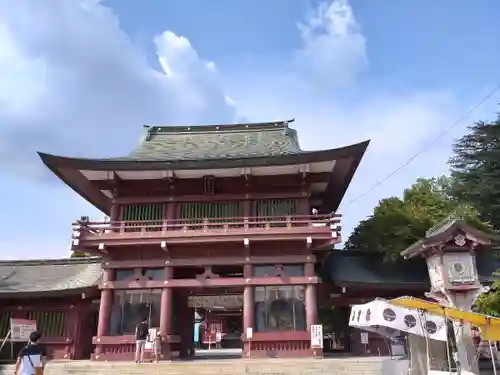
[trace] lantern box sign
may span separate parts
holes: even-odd
[[[402,332],[413,334],[435,340],[443,341],[447,341],[446,326],[444,318],[419,312],[419,311],[394,306],[382,299],[377,299],[373,301],[365,304],[352,306],[349,324],[350,326],[377,333],[385,337],[389,337],[394,338],[400,336]]]

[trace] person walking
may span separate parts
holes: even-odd
[[[15,375],[43,375],[47,355],[44,346],[39,343],[41,336],[39,332],[35,331],[30,334],[28,343],[19,353],[15,366]]]
[[[145,346],[148,338],[149,330],[148,320],[145,318],[136,326],[136,342],[135,363],[143,363],[144,359],[144,352]]]

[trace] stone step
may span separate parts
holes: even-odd
[[[84,361],[50,362],[45,371],[45,375],[65,375],[69,374],[88,375],[230,375],[246,374],[251,375],[395,375],[404,375],[406,367],[400,361],[382,357],[372,357],[368,358],[283,359],[242,359],[181,361],[177,361],[155,364],[138,364],[127,362],[98,362]],[[12,365],[0,367],[0,375],[11,375],[14,369]]]

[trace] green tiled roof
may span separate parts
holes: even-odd
[[[146,127],[147,131],[145,136],[138,148],[121,160],[152,161],[196,160],[219,159],[230,159],[278,156],[301,153],[296,131],[288,127],[288,122],[271,123],[203,126],[182,127],[168,126],[152,126]]]
[[[0,262],[0,295],[7,295],[23,293],[58,292],[76,290],[96,286],[101,276],[101,259],[97,258],[74,258],[70,259],[48,260],[18,261],[4,261]]]
[[[394,263],[388,262],[384,262],[381,254],[369,252],[348,251],[334,250],[329,256],[325,264],[325,268],[324,272],[330,280],[339,285],[356,284],[368,284],[381,287],[392,288],[397,285],[402,286],[420,288],[429,288],[430,283],[426,264],[424,258],[418,258],[410,260],[400,260]],[[480,278],[482,282],[491,282],[497,278],[492,274],[500,268],[500,259],[493,258],[492,253],[487,250],[479,252],[476,257],[476,262]]]

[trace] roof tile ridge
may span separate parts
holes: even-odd
[[[61,265],[84,264],[88,264],[101,263],[103,260],[99,257],[76,257],[74,258],[58,258],[36,259],[30,259],[8,260],[0,260],[0,266],[32,266],[55,265]]]
[[[252,123],[228,124],[192,125],[143,125],[143,126],[149,134],[153,134],[190,133],[199,133],[223,131],[223,130],[240,131],[246,130],[253,131],[259,131],[277,129],[283,129],[288,128],[290,123],[294,122],[294,118],[293,120]]]

